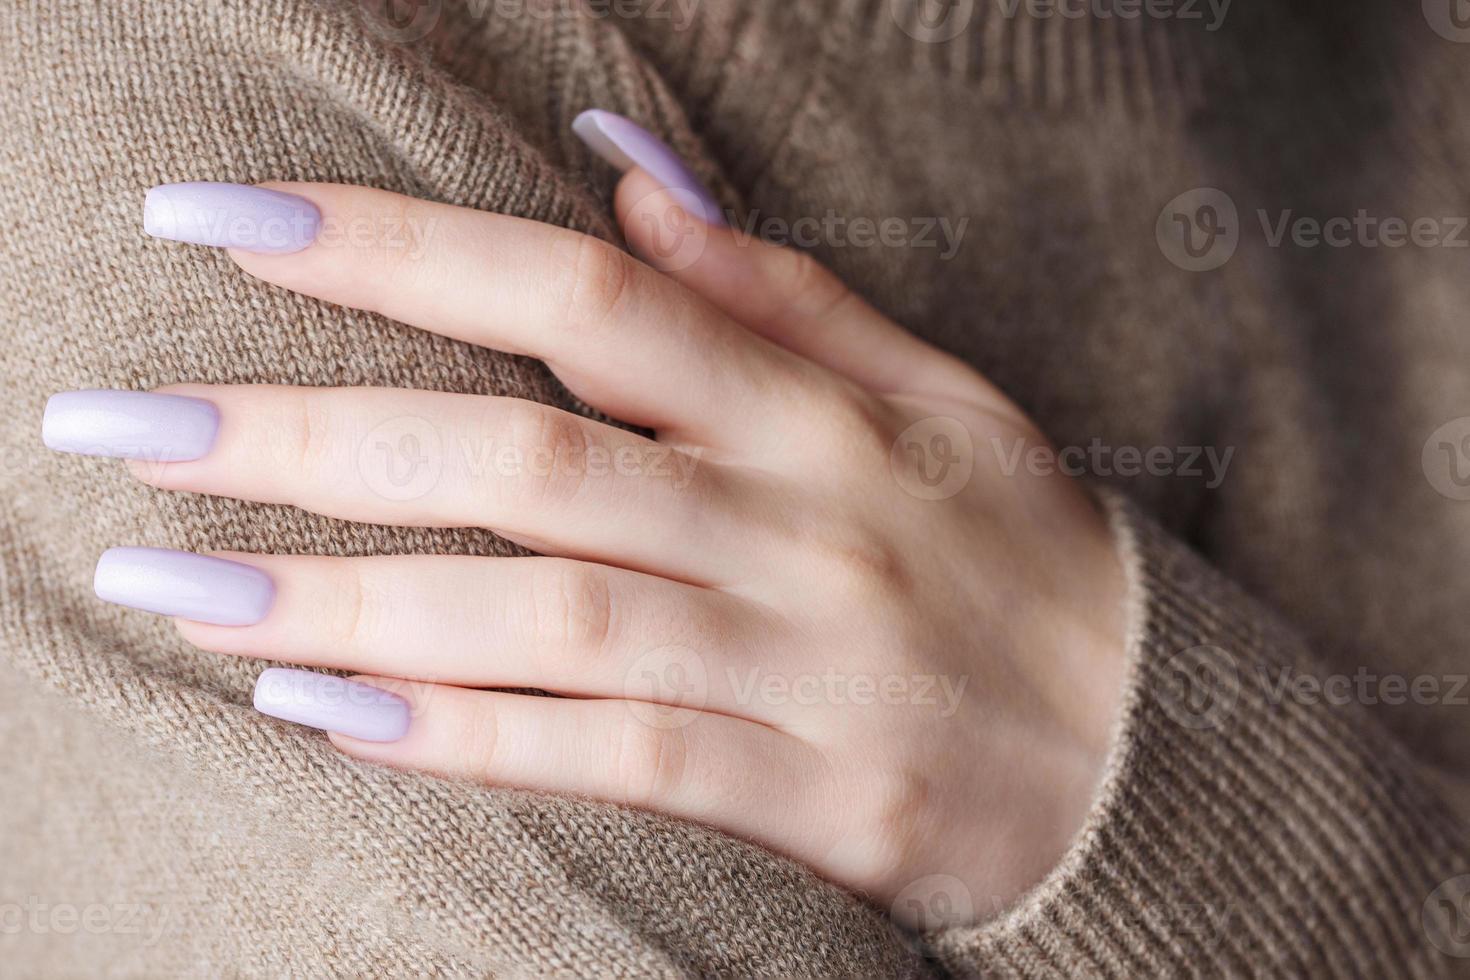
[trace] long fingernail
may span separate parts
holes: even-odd
[[[254,707],[262,713],[280,719],[372,742],[393,742],[407,735],[411,720],[410,704],[404,699],[381,688],[335,676],[297,669],[269,668],[260,675],[254,689]]]
[[[45,446],[54,450],[76,454],[146,460],[152,462],[174,462],[194,460],[206,456],[212,447],[219,427],[219,411],[213,403],[198,398],[124,390],[83,390],[55,394],[48,400],[43,417],[42,435]]]
[[[624,173],[635,166],[642,168],[667,189],[679,192],[690,199],[691,209],[709,225],[726,226],[719,203],[677,154],[651,133],[625,117],[603,110],[583,111],[573,122],[574,133],[596,154]]]
[[[228,626],[243,626],[257,624],[267,616],[275,598],[275,586],[270,576],[258,568],[234,561],[175,550],[137,547],[123,547],[106,550],[98,562],[94,576],[94,591],[100,599],[124,606],[203,623]]]
[[[249,185],[226,183],[193,182],[156,186],[147,192],[144,207],[144,230],[150,235],[159,238],[218,247],[235,247],[254,252],[283,254],[299,251],[314,242],[322,220],[317,206],[298,196]]]

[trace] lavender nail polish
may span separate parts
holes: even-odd
[[[679,156],[651,133],[625,117],[603,110],[583,111],[573,122],[574,133],[599,156],[624,173],[635,166],[642,168],[666,188],[681,192],[690,199],[689,207],[709,225],[726,226],[720,205]]]
[[[255,685],[253,703],[257,711],[276,718],[372,742],[396,742],[407,734],[412,718],[407,700],[385,690],[344,678],[299,669],[269,668],[260,675]]]
[[[144,229],[149,236],[216,247],[235,247],[254,252],[280,254],[296,252],[312,244],[318,233],[322,217],[316,205],[298,196],[254,186],[229,183],[193,182],[157,186],[148,191],[144,205]]]
[[[266,617],[276,596],[273,580],[258,568],[235,561],[168,549],[124,547],[110,549],[101,556],[94,574],[94,591],[99,598],[116,604],[198,622],[228,626],[254,625]]]
[[[119,390],[85,390],[53,394],[45,408],[42,430],[43,443],[53,450],[75,454],[147,460],[151,462],[177,462],[203,458],[212,448],[219,424],[219,410],[210,401],[182,396]]]

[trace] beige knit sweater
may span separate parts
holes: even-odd
[[[1455,246],[1303,245],[1296,218],[1444,218],[1470,211],[1470,133],[1458,98],[1470,80],[1470,52],[1415,4],[1239,2],[1218,26],[1188,17],[1066,17],[995,0],[954,4],[954,21],[924,29],[905,0],[426,0],[389,23],[378,0],[6,0],[0,7],[0,378],[7,393],[0,472],[0,972],[8,976],[753,975],[1452,975],[1470,964],[1470,846],[1462,807],[1470,744],[1465,676],[1470,632],[1470,443],[1470,389],[1470,276]],[[1131,579],[1132,673],[1112,768],[1087,828],[1055,874],[1016,908],[970,895],[986,924],[905,935],[876,908],[753,846],[644,813],[396,774],[343,759],[317,733],[263,719],[247,703],[258,664],[192,651],[160,619],[96,602],[89,590],[94,559],[113,544],[335,554],[511,551],[489,534],[360,527],[283,509],[146,489],[117,466],[40,450],[39,413],[48,393],[80,387],[142,388],[177,381],[384,385],[509,394],[571,404],[543,368],[286,293],[245,277],[221,254],[146,240],[139,220],[144,189],[167,181],[301,179],[368,184],[613,235],[607,204],[615,176],[571,136],[569,119],[593,105],[627,114],[667,137],[742,220],[902,219],[905,245],[866,244],[828,222],[816,251],[858,289],[910,328],[979,365],[1066,447],[1100,446],[1091,476],[1135,501],[1113,510]],[[1198,187],[1221,190],[1237,214],[1197,193],[1174,210],[1222,229],[1201,260],[1183,252],[1167,202]],[[1127,450],[1156,452],[1152,472],[1130,478]]]

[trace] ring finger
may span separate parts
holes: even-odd
[[[231,554],[222,559],[153,549],[113,549],[98,563],[98,593],[112,601],[180,617],[174,622],[186,640],[208,651],[467,687],[536,688],[572,696],[633,699],[770,720],[752,698],[740,698],[737,679],[748,666],[769,662],[782,634],[773,613],[750,600],[621,569],[564,559],[427,556],[344,558]],[[187,583],[188,606],[171,600],[168,582]]]

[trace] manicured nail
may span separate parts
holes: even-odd
[[[582,112],[573,122],[573,131],[596,154],[623,173],[635,166],[642,168],[667,189],[683,192],[682,197],[688,197],[690,206],[707,224],[721,226],[727,225],[719,204],[679,156],[652,134],[627,118],[607,111],[594,109]]]
[[[316,239],[321,219],[318,208],[305,198],[255,186],[227,183],[194,182],[156,186],[147,192],[144,208],[144,227],[147,234],[159,238],[218,247],[234,247],[260,253],[291,253],[305,248]]]
[[[209,454],[219,426],[219,411],[213,403],[192,397],[123,390],[83,390],[55,394],[48,400],[43,417],[43,443],[53,450],[84,455],[139,459],[154,462],[173,462],[195,460]]]
[[[203,623],[228,626],[253,625],[265,619],[275,598],[275,586],[270,576],[258,568],[234,561],[175,550],[137,547],[111,548],[101,556],[94,574],[94,591],[99,598],[120,605]]]
[[[407,734],[411,720],[409,704],[405,699],[382,689],[336,676],[296,669],[269,668],[259,676],[254,691],[254,708],[266,715],[367,741],[378,742],[396,742]]]

